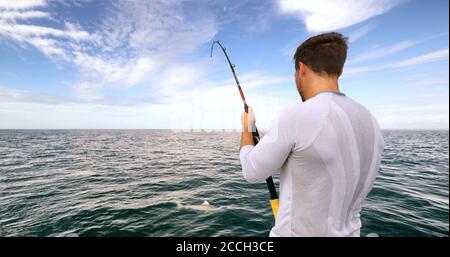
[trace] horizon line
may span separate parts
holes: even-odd
[[[230,132],[241,132],[241,129],[233,129],[219,128],[221,129],[213,128],[215,129],[207,128],[190,128],[186,129],[180,128],[181,129],[159,128],[0,128],[0,131],[13,130],[171,130],[175,132],[178,131],[187,131],[198,132],[203,131],[208,132],[217,132],[221,131]],[[401,131],[449,131],[449,128],[381,128],[382,131],[390,131],[394,130]],[[262,129],[264,131],[268,129]]]

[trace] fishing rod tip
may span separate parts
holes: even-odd
[[[214,46],[216,43],[220,44],[218,40],[214,41],[212,41],[211,49],[210,54],[210,58],[214,57],[213,56],[213,50]]]

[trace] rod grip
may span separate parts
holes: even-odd
[[[271,206],[274,217],[276,218],[279,207],[279,199],[272,199],[269,201]]]

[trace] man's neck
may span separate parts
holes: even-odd
[[[305,90],[302,95],[303,101],[305,101],[313,97],[322,92],[339,92],[339,89],[338,80],[333,78],[321,78],[323,77],[313,80],[306,86]]]

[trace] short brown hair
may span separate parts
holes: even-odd
[[[302,62],[315,72],[318,73],[340,76],[342,73],[347,54],[347,40],[349,40],[340,33],[332,32],[315,36],[308,39],[299,46],[296,51],[293,58],[295,62],[295,69],[299,70],[299,62]]]

